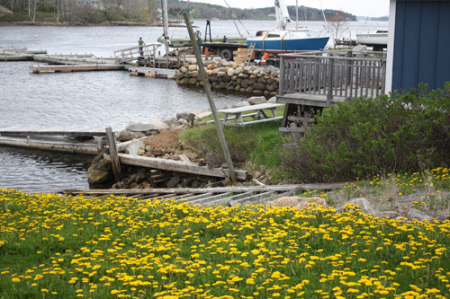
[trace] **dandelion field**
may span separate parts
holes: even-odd
[[[450,298],[450,221],[414,221],[381,219],[361,213],[357,207],[349,206],[339,214],[334,208],[310,207],[301,211],[289,207],[277,208],[261,205],[238,207],[195,206],[168,199],[156,199],[149,201],[110,196],[100,198],[68,197],[52,194],[27,194],[20,191],[1,189],[0,194],[0,298],[297,298]]]

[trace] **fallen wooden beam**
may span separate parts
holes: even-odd
[[[139,156],[124,154],[118,154],[120,162],[124,164],[145,167],[159,169],[169,171],[188,173],[207,176],[224,178],[229,176],[229,169],[216,168],[210,169],[205,166],[199,166],[194,163],[187,163],[180,161],[171,160],[154,158]],[[247,180],[248,176],[248,172],[244,170],[236,170],[236,176],[241,180]],[[110,160],[110,155],[104,154],[105,159]]]

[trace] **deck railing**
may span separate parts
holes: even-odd
[[[332,101],[334,97],[343,97],[347,99],[361,97],[376,97],[385,93],[385,84],[386,60],[385,53],[380,52],[360,53],[357,54],[350,51],[344,52],[313,52],[305,54],[281,54],[279,95],[284,95],[288,93],[302,93],[326,95],[328,103]]]
[[[159,43],[153,43],[147,45],[132,47],[115,51],[114,50],[114,55],[117,60],[120,61],[128,61],[138,59],[139,57],[143,57],[151,62],[151,64],[154,64],[155,59],[156,55],[156,50],[162,45]]]

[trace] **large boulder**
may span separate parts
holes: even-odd
[[[292,196],[288,197],[282,197],[275,200],[271,203],[272,206],[281,207],[295,207],[300,210],[301,210],[310,206],[316,206],[314,207],[320,206],[327,207],[327,205],[325,199],[320,197],[307,197]]]
[[[142,139],[139,139],[135,140],[128,145],[125,150],[125,153],[131,155],[138,155],[140,152],[144,147],[145,146],[143,141]]]
[[[263,96],[255,96],[250,98],[249,97],[248,102],[252,105],[262,104],[267,102],[266,98]]]
[[[376,213],[369,201],[365,198],[354,198],[356,199],[352,199],[344,204],[344,205],[336,210],[339,212],[340,212],[344,210],[344,206],[345,207],[348,205],[352,205],[359,206],[362,212],[366,214],[376,215]]]
[[[101,185],[112,181],[114,177],[112,170],[112,166],[110,162],[103,158],[103,153],[93,159],[91,166],[88,169],[88,181],[90,185]]]
[[[410,209],[407,215],[408,218],[412,220],[415,219],[421,221],[432,218],[431,216],[427,214],[422,211],[415,209]]]
[[[133,132],[144,132],[144,133],[148,131],[156,131],[159,129],[154,124],[150,123],[144,123],[140,122],[132,121],[128,123],[126,127],[126,130]]]
[[[120,142],[124,142],[132,140],[141,138],[145,136],[145,134],[140,132],[134,132],[127,130],[122,130],[117,133],[116,134],[116,140]]]

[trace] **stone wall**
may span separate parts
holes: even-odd
[[[222,60],[205,61],[205,67],[211,89],[232,91],[250,95],[264,96],[268,98],[278,94],[279,82],[279,69],[273,66],[266,66],[262,67],[256,66],[246,66],[232,62],[226,62]],[[195,59],[190,59],[180,68],[177,77],[177,83],[180,85],[202,87],[203,85],[202,79]]]

